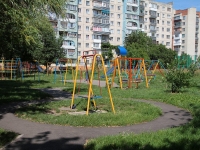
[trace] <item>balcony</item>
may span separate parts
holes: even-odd
[[[153,18],[157,18],[157,15],[155,11],[154,12],[150,11],[149,14],[150,16],[148,17]]]
[[[140,24],[141,23],[144,23],[144,19],[139,19]]]
[[[175,23],[174,26],[174,28],[181,28],[182,27],[182,23]]]
[[[176,34],[178,35],[174,35],[174,39],[177,40],[182,38],[182,34]]]
[[[93,9],[100,10],[109,10],[110,8],[110,3],[100,2],[94,1],[93,4]]]
[[[175,16],[174,19],[176,21],[184,19],[183,18],[183,17],[179,15],[180,16]]]
[[[157,11],[158,10],[157,7],[150,7],[149,9],[153,11]]]
[[[134,6],[134,7],[138,7],[138,5],[139,7],[138,2],[130,2],[130,0],[128,0],[127,3],[127,5]]]
[[[156,37],[154,36],[150,36],[153,41],[156,41]]]
[[[102,40],[100,39],[93,39],[93,42],[96,43],[101,43]]]
[[[67,49],[75,49],[75,45],[74,41],[68,40],[64,41],[63,42],[62,48]]]
[[[108,43],[109,41],[108,37],[107,39],[102,39],[102,41],[100,42],[104,43]]]
[[[152,26],[156,26],[156,22],[150,22],[151,27]]]
[[[174,48],[174,51],[179,52],[181,49],[182,48]]]
[[[176,42],[175,40],[173,44],[175,46],[179,46],[183,43],[180,41]]]
[[[139,11],[139,16],[144,16],[144,11],[139,10],[141,11]]]

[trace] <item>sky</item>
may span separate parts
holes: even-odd
[[[178,9],[185,9],[193,7],[197,8],[197,11],[200,11],[200,0],[155,0],[155,1],[167,3],[168,2],[173,2],[173,8],[177,10]]]

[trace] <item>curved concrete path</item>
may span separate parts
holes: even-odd
[[[95,138],[99,136],[111,135],[115,135],[124,132],[130,133],[130,132],[138,134],[142,132],[155,131],[162,129],[174,127],[182,125],[188,123],[192,118],[189,112],[180,108],[170,105],[158,102],[142,100],[138,100],[140,101],[150,103],[162,109],[162,113],[163,115],[156,119],[147,123],[143,123],[135,125],[130,126],[114,127],[79,127],[63,126],[47,124],[38,123],[25,120],[16,117],[13,113],[15,109],[22,106],[26,106],[28,102],[11,104],[6,106],[6,105],[0,107],[0,128],[2,128],[16,132],[22,134],[19,137],[5,147],[4,149],[9,150],[82,150],[84,143],[86,143],[87,139]],[[59,89],[43,89],[44,92],[50,93],[56,98],[53,100],[57,100],[65,98],[68,98],[72,95],[68,95]]]

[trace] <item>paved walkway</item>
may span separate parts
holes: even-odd
[[[138,100],[140,101],[150,103],[162,109],[162,113],[163,115],[156,119],[147,123],[143,123],[135,125],[130,126],[114,127],[81,127],[63,126],[47,124],[38,123],[25,120],[18,118],[13,114],[16,108],[28,105],[28,102],[20,103],[14,103],[11,105],[5,105],[0,107],[0,128],[2,128],[16,132],[22,134],[11,143],[7,145],[4,149],[9,150],[82,150],[84,144],[88,139],[95,138],[99,136],[111,135],[115,135],[124,132],[131,133],[138,133],[152,131],[179,126],[189,122],[193,118],[188,111],[178,108],[174,106],[158,102],[142,100]],[[65,98],[69,98],[71,95],[65,93],[58,88],[56,89],[43,89],[43,91],[51,94],[56,98],[53,100],[57,100]]]

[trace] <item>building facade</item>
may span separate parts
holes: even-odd
[[[185,53],[193,57],[193,61],[194,60],[200,55],[200,48],[199,44],[200,42],[199,29],[200,25],[199,24],[200,12],[198,12],[197,13],[196,8],[188,8],[190,9],[182,10],[177,10],[175,11],[174,20],[174,24],[173,43],[173,47],[179,56],[183,53]]]
[[[154,43],[161,44],[165,45],[167,48],[172,48],[172,25],[174,12],[173,9],[173,3],[162,3],[150,0],[141,0],[140,3],[141,7],[142,5],[144,9],[143,14],[144,12],[144,22],[143,27],[145,34],[146,32],[148,36],[151,37],[154,42]],[[143,21],[143,18],[140,19]]]

